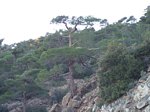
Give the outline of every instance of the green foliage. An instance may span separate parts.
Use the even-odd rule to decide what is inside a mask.
[[[52,23],[59,24],[57,23],[62,23],[66,22],[72,25],[84,25],[88,26],[86,25],[93,26],[94,24],[94,22],[100,22],[101,20],[101,19],[90,16],[86,16],[86,17],[81,16],[77,17],[73,16],[70,18],[67,16],[63,16],[65,15],[61,16],[58,16],[52,19],[51,22]]]
[[[80,60],[78,59],[84,58],[82,59],[86,59],[86,55],[91,54],[89,53],[93,52],[85,48],[79,48],[81,47],[77,48],[69,47],[65,47],[63,48],[56,48],[50,49],[47,51],[43,52],[40,58],[41,63],[45,63],[43,64],[47,66],[54,64],[53,65],[57,64],[61,62],[62,63],[68,63],[70,59],[72,59],[77,62]]]
[[[60,86],[65,83],[64,78],[61,76],[58,75],[64,74],[65,70],[64,65],[61,64],[59,65],[52,66],[54,67],[49,70],[45,69],[41,69],[37,76],[36,81],[37,84],[43,88],[48,89],[52,87],[59,86]]]
[[[145,15],[140,18],[141,19],[140,22],[148,24],[150,24],[150,7],[149,5],[146,9],[146,13],[144,14]]]
[[[7,79],[5,82],[6,85],[8,89],[8,93],[9,92],[11,93],[9,97],[11,98],[9,99],[16,99],[16,98],[21,100],[22,98],[23,100],[23,96],[22,96],[25,91],[26,97],[26,99],[31,98],[34,96],[39,97],[46,95],[46,91],[38,86],[35,82],[36,77],[37,79],[37,73],[40,71],[37,69],[33,69],[25,71],[22,75],[17,75],[13,78],[15,79]]]
[[[61,47],[68,46],[68,38],[62,35],[65,35],[66,31],[59,30],[61,31],[57,31],[53,34],[48,33],[44,38],[43,36],[44,39],[42,43],[43,43],[41,47],[42,47],[46,50],[50,48],[56,48]]]
[[[75,66],[73,66],[74,68],[74,72],[73,70],[74,74],[75,75],[73,75],[75,79],[82,79],[91,75],[92,75],[93,72],[91,67],[85,66],[77,63],[73,65]]]
[[[8,91],[5,92],[1,94],[3,95],[0,95],[0,104],[6,103],[6,102],[12,98],[13,93],[12,93]]]
[[[145,63],[145,67],[146,66],[150,63],[150,41],[145,41],[147,42],[144,42],[140,45],[142,46],[140,46],[132,53],[136,56],[135,57],[141,60]]]
[[[85,48],[94,48],[95,47],[96,37],[95,30],[93,29],[85,29],[81,32],[76,33],[72,36],[76,38],[72,38],[74,39],[74,43],[73,43],[75,47],[78,46]]]
[[[126,93],[126,92],[129,88],[129,84],[140,78],[140,73],[142,69],[143,71],[143,62],[140,60],[135,58],[135,56],[129,52],[128,52],[127,48],[121,45],[117,45],[119,46],[111,46],[108,50],[104,58],[101,62],[101,71],[99,72],[100,86],[101,89],[100,94],[101,99],[102,97],[103,103],[108,103],[114,100],[115,100],[121,96]]]
[[[32,54],[28,54],[26,55],[25,55],[17,59],[16,62],[17,68],[21,70],[20,71],[24,72],[22,71],[27,70],[31,68],[37,68],[41,65],[38,63],[38,59]]]
[[[48,70],[47,69],[44,69],[40,70],[39,74],[38,72],[37,80],[41,82],[41,81],[45,81],[49,76],[50,75]]]
[[[11,66],[13,65],[13,58],[14,60],[13,56],[10,51],[6,51],[8,52],[4,52],[0,54],[0,73],[1,73],[11,70]]]

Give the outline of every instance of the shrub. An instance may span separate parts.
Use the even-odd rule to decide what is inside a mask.
[[[101,62],[101,71],[97,74],[99,74],[100,82],[100,96],[102,99],[102,100],[101,104],[108,103],[109,103],[114,100],[115,100],[121,96],[126,93],[126,92],[129,88],[129,84],[133,83],[136,80],[140,78],[140,71],[144,68],[142,60],[135,58],[134,54],[130,53],[126,47],[120,45],[118,46],[111,46],[108,50],[104,58]]]
[[[73,73],[74,71],[73,76],[76,80],[77,79],[82,79],[91,75],[92,75],[93,71],[92,68],[86,66],[76,63],[75,65],[74,63],[74,68]]]

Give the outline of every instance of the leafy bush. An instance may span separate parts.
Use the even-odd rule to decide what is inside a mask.
[[[140,78],[140,71],[144,68],[142,60],[138,59],[137,60],[133,54],[129,52],[127,48],[121,45],[117,45],[119,46],[111,46],[108,50],[104,58],[101,62],[101,71],[99,72],[100,82],[100,96],[102,99],[102,104],[104,103],[108,103],[114,100],[115,100],[121,96],[126,93],[126,92],[129,88],[129,84],[133,83],[136,80]]]
[[[90,76],[93,72],[91,68],[87,66],[84,66],[80,64],[76,63],[75,65],[74,63],[74,68],[73,73],[74,71],[73,75],[74,73],[73,77],[76,79],[84,79],[82,78]]]

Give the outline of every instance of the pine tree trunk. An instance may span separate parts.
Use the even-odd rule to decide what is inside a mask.
[[[71,95],[72,97],[76,95],[77,89],[77,88],[74,82],[73,73],[73,64],[74,64],[70,59],[69,65],[69,69],[68,82],[69,89],[71,93]]]
[[[68,82],[69,89],[71,93],[72,98],[74,96],[75,96],[77,88],[74,82],[73,73],[73,67],[74,63],[73,59],[70,59],[69,62],[69,68],[68,66],[69,69]],[[72,41],[71,32],[69,32],[69,47],[73,46],[72,45]]]
[[[69,33],[69,47],[73,46],[72,45],[72,40],[71,33]]]

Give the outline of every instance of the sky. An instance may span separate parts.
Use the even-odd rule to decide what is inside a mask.
[[[86,16],[90,15],[99,18],[103,19],[107,19],[109,23],[111,23],[115,22],[123,17],[128,17],[132,15],[136,17],[137,19],[140,17],[144,14],[144,8],[145,10],[148,5],[150,5],[150,0],[0,0],[0,39],[4,37],[4,43],[6,44],[10,44],[30,39],[35,39],[45,35],[48,32],[52,32],[56,30],[57,28],[53,25],[50,24],[50,20],[55,17],[59,15],[76,16]]]

